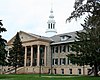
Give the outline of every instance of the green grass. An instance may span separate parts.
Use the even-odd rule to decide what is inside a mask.
[[[0,80],[100,80],[100,77],[86,76],[66,76],[64,75],[65,76],[59,75],[46,75],[42,74],[41,77],[37,74],[15,74],[17,75],[13,74],[8,74],[10,75],[0,75]]]

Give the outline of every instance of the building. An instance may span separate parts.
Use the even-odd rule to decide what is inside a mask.
[[[34,73],[34,74],[42,72],[41,73],[51,74],[49,73],[58,74],[75,75],[84,75],[82,74],[88,75],[89,71],[91,68],[91,67],[84,65],[86,66],[79,66],[75,64],[72,64],[68,58],[67,55],[71,53],[72,51],[70,49],[69,45],[71,45],[74,41],[75,37],[76,33],[75,35],[76,32],[65,33],[61,34],[56,34],[57,32],[55,28],[55,23],[56,23],[54,19],[53,12],[52,8],[50,12],[52,14],[49,17],[49,19],[47,23],[48,23],[48,29],[46,30],[46,34],[47,33],[49,37],[46,37],[30,33],[29,33],[22,31],[19,32],[19,35],[22,42],[22,44],[24,48],[24,54],[25,52],[24,59],[24,66],[17,69],[17,73]],[[12,46],[12,44],[15,38],[15,36],[9,41],[8,42],[8,48],[11,48]],[[40,53],[40,48],[43,51],[41,52]],[[41,60],[41,64],[40,66],[40,62]]]

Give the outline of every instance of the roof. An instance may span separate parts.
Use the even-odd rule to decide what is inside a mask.
[[[38,39],[47,41],[51,42],[51,45],[61,44],[66,43],[74,42],[75,40],[76,32],[65,33],[52,36],[53,37],[48,37],[37,35],[32,33],[28,33],[23,31],[20,31],[20,33],[24,33],[29,35]],[[61,40],[61,36],[62,37],[65,36],[68,38],[65,40]],[[14,36],[8,43],[12,41],[12,39],[14,39],[15,36]]]
[[[47,41],[51,41],[53,40],[49,37],[42,36],[31,33],[27,33],[30,35],[36,37],[40,39],[49,40]]]
[[[52,45],[56,44],[60,44],[65,43],[74,42],[76,34],[76,32],[69,32],[71,33],[67,33],[55,35],[50,38],[54,41],[50,44]],[[62,39],[60,38],[64,36],[67,36],[69,38],[65,40],[60,40]]]
[[[28,33],[23,31],[19,31],[19,33],[23,33],[27,35],[31,36],[32,39],[31,40],[34,38],[38,39],[39,40],[44,40],[50,42],[52,42],[52,39],[51,38],[38,35],[32,33]],[[12,44],[13,40],[14,39],[16,35],[15,36],[7,42],[9,43],[7,44]]]
[[[51,45],[58,44],[66,43],[73,42],[75,41],[76,31],[74,32],[65,33],[61,34],[55,35],[51,37],[47,37],[38,35],[31,33],[27,33],[33,36],[35,36],[41,39],[48,40],[52,42]],[[65,40],[61,40],[61,36],[62,37],[65,36],[69,38]]]

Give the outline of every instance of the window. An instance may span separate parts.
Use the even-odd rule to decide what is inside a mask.
[[[40,65],[44,65],[44,59],[41,59],[40,61]]]
[[[37,59],[35,57],[33,65],[34,66],[38,65],[37,64]]]
[[[61,41],[64,41],[65,40],[65,36],[61,36]]]
[[[60,46],[60,54],[62,51],[62,46]]]
[[[58,59],[53,59],[53,63],[51,64],[55,65],[58,65]]]
[[[58,53],[58,46],[54,46],[51,48],[52,52],[53,53]]]
[[[51,30],[52,28],[52,22],[51,24]]]
[[[67,59],[68,63],[67,61],[68,65],[70,63],[69,56]]]
[[[50,29],[50,24],[48,24],[48,28]]]
[[[70,52],[70,46],[68,45],[67,47],[67,51]]]
[[[66,45],[61,45],[60,48],[60,53],[65,52],[66,52]]]
[[[66,46],[64,44],[63,48],[63,52],[66,52]]]
[[[78,69],[78,74],[81,74],[81,69]]]
[[[60,65],[65,65],[66,63],[66,58],[60,58]]]
[[[27,56],[30,56],[31,54],[31,47],[29,46],[27,46]]]
[[[71,75],[72,73],[72,69],[69,69],[70,73]]]
[[[55,59],[55,64],[58,65],[58,59]]]
[[[64,73],[64,69],[61,69],[62,73],[63,75]]]
[[[53,54],[54,52],[54,47],[51,48],[52,52]]]
[[[58,52],[58,46],[56,46],[55,51],[57,54]]]
[[[53,24],[53,30],[55,28],[55,24]]]
[[[72,37],[68,35],[61,35],[60,38],[61,36],[61,41],[67,40]]]

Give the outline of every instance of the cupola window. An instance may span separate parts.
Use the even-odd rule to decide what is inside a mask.
[[[51,30],[52,28],[52,22],[51,24]]]
[[[55,29],[55,24],[53,24],[53,29]]]
[[[48,24],[48,29],[50,29],[50,24]]]

